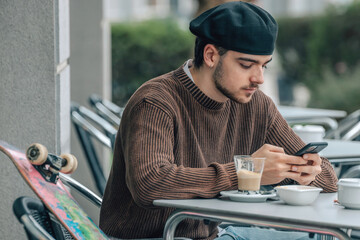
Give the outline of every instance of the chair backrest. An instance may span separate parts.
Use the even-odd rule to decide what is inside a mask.
[[[318,125],[322,126],[329,131],[330,131],[334,130],[338,128],[338,124],[336,120],[332,118],[326,117],[318,117],[314,118],[294,119],[289,119],[287,120],[288,124],[293,125],[299,124],[300,125]]]
[[[96,94],[92,94],[89,98],[89,102],[93,109],[102,117],[113,124],[118,128],[120,124],[121,118],[124,108],[117,105],[107,100],[102,98]]]
[[[360,178],[360,165],[354,165],[356,166],[352,166],[344,171],[340,176],[339,178]]]
[[[339,122],[338,126],[339,127],[335,129],[327,132],[325,136],[325,138],[343,139],[345,140],[354,140],[349,138],[351,138],[351,137],[345,135],[355,127],[360,121],[360,109],[356,111],[355,111]],[[344,139],[344,136],[346,136],[345,138],[347,139]]]
[[[112,150],[114,145],[117,131],[111,124],[90,110],[73,102],[71,104],[71,119],[79,139],[85,155],[88,162],[95,181],[96,186],[100,194],[103,195],[105,189],[106,183],[106,179],[99,160],[93,140],[95,139],[99,142]],[[96,123],[97,127],[94,126]]]
[[[43,204],[40,200],[29,197],[24,196],[16,199],[13,204],[13,211],[19,222],[23,224],[26,233],[29,240],[47,239],[48,240],[58,240],[73,239],[69,232],[50,215],[51,213],[47,211]]]
[[[360,141],[360,121],[358,122],[347,131],[346,134],[344,134],[342,138],[343,140],[347,140]]]
[[[94,112],[83,106],[81,106],[74,102],[72,102],[71,105],[72,120],[86,129],[86,131],[104,145],[112,149],[113,149],[114,141],[116,137],[117,131],[117,127],[115,127],[110,123],[106,120]],[[109,142],[109,138],[110,140],[110,145]]]

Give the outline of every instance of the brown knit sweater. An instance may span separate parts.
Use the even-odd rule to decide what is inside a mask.
[[[124,112],[117,138],[113,163],[103,200],[100,216],[100,226],[106,234],[119,238],[132,238],[161,237],[166,220],[173,209],[152,206],[153,199],[216,198],[220,191],[237,189],[237,178],[233,161],[233,154],[251,154],[266,143],[283,147],[287,154],[293,154],[305,145],[294,133],[280,114],[271,99],[259,90],[248,104],[240,104],[230,100],[223,103],[217,102],[206,96],[188,77],[181,66],[179,69],[146,82],[130,99]],[[179,224],[175,235],[198,239],[214,239],[217,233],[216,223],[206,224],[202,221],[188,219]],[[328,160],[323,159],[321,172],[312,184],[330,192],[336,191],[337,178]],[[293,184],[294,180],[286,179],[280,184]]]

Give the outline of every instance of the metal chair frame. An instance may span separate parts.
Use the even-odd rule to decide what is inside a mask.
[[[293,125],[297,124],[306,125],[311,124],[320,125],[324,127],[325,129],[329,129],[329,131],[332,131],[338,128],[338,124],[336,120],[332,118],[327,117],[323,117],[321,118],[313,118],[295,119],[289,119],[287,120],[288,124]]]
[[[67,175],[62,173],[59,173],[59,177],[64,184],[65,185],[75,190],[79,193],[85,198],[98,207],[101,207],[102,202],[102,198],[100,197],[89,189],[74,179]]]
[[[61,230],[62,226],[60,226],[56,223],[52,221],[46,208],[40,200],[25,196],[16,199],[13,204],[13,211],[19,222],[23,225],[28,238],[28,239],[32,240],[43,239],[49,240],[62,239],[67,239],[72,238],[68,232],[64,229],[65,231]]]
[[[103,99],[99,96],[95,94],[94,94],[89,97],[89,102],[93,109],[102,117],[113,124],[117,127],[121,126],[120,125],[121,117],[124,110],[124,108],[117,105],[105,99]]]
[[[71,119],[78,136],[84,152],[88,162],[95,181],[96,186],[100,194],[103,195],[106,185],[106,178],[102,169],[92,138],[96,139],[101,143],[112,150],[114,146],[117,130],[108,122],[90,110],[82,106],[77,105],[76,103],[71,103]],[[90,121],[97,124],[101,130],[95,127]]]
[[[325,133],[325,138],[332,139],[338,139],[351,140],[355,138],[356,136],[356,129],[355,131],[354,129],[355,133],[348,133],[351,132],[353,128],[358,128],[357,125],[359,125],[360,119],[360,109],[350,114],[342,120],[339,123],[337,128],[329,131]]]
[[[346,140],[356,140],[360,141],[360,121],[358,122],[347,132],[344,135],[341,139]]]

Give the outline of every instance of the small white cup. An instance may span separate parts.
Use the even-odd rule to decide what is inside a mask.
[[[355,209],[360,209],[360,179],[358,178],[344,178],[339,180],[337,184],[338,186],[338,202],[346,208]]]

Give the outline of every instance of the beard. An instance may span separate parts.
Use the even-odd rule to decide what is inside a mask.
[[[248,93],[247,92],[245,96],[250,100],[246,101],[243,98],[237,97],[235,93],[233,92],[232,92],[223,85],[224,79],[224,73],[222,65],[222,58],[220,58],[219,62],[216,67],[213,74],[213,78],[215,85],[215,86],[223,95],[232,100],[238,103],[245,103],[249,101],[250,101],[251,97],[252,94]],[[254,87],[258,88],[258,85],[253,83],[249,85],[251,86],[245,87],[242,88],[249,88],[247,87],[256,88]]]

